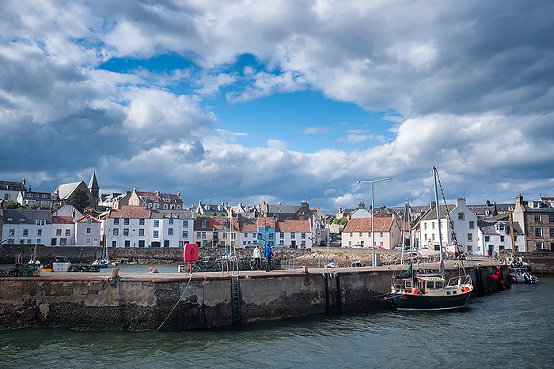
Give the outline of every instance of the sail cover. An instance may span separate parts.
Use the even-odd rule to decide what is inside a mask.
[[[410,263],[410,265],[406,273],[406,274],[399,276],[395,276],[396,279],[400,279],[411,278],[412,276],[412,263]]]

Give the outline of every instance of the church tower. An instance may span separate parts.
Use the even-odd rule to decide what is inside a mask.
[[[88,188],[92,196],[95,200],[95,203],[98,203],[99,197],[99,187],[95,173],[94,171],[93,174],[91,178],[89,183]]]

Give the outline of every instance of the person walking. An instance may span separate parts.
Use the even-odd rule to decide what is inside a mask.
[[[259,248],[259,246],[256,246],[253,251],[254,265],[254,269],[256,270],[260,270],[261,268],[261,252]]]
[[[271,261],[273,254],[270,243],[267,243],[267,244],[264,251],[266,259],[267,259],[266,272],[272,271],[271,270]]]

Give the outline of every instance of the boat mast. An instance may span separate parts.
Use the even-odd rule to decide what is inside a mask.
[[[516,262],[515,261],[516,252],[514,235],[513,224],[513,218],[512,211],[510,208],[509,215],[509,220],[511,236],[512,244],[512,262]]]
[[[437,219],[438,233],[440,252],[440,272],[443,277],[444,277],[444,267],[443,250],[442,241],[441,228],[440,213],[440,209],[438,197],[438,192],[437,177],[438,175],[437,170],[435,166],[433,166],[434,182],[435,195],[436,209]]]

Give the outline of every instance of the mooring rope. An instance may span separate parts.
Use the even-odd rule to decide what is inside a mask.
[[[173,308],[165,319],[157,329],[158,331],[163,326],[175,309],[179,303],[182,299],[189,286],[192,279],[193,274],[190,274],[189,280],[181,296],[174,306]]]

